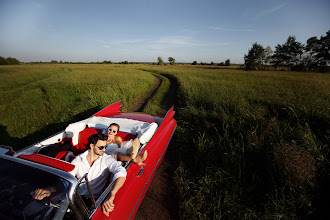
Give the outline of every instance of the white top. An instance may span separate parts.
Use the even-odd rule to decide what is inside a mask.
[[[119,152],[125,155],[127,154],[127,150],[131,147],[133,143],[133,139],[130,139],[132,140],[122,142],[120,147],[116,144],[112,143],[108,144],[107,142],[107,147],[105,151],[106,154],[111,155],[114,159],[118,160],[117,155]]]
[[[117,159],[117,155],[119,147],[117,144],[111,143],[112,144],[107,144],[107,149],[106,147],[105,153],[112,156],[116,161]]]
[[[105,185],[110,174],[110,172],[114,174],[114,180],[120,177],[126,177],[127,174],[125,168],[118,164],[116,160],[111,157],[111,156],[104,153],[104,155],[95,160],[91,167],[86,158],[87,155],[90,150],[89,150],[79,155],[71,162],[76,167],[70,173],[79,179],[88,172],[87,176],[90,183],[92,192],[95,197],[97,197],[101,194],[104,189]],[[82,195],[88,196],[89,194],[88,190],[87,185],[82,185],[79,189],[79,194]]]

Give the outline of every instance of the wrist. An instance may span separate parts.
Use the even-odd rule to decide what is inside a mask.
[[[111,191],[110,194],[110,196],[115,196],[116,194],[116,192],[115,191]]]

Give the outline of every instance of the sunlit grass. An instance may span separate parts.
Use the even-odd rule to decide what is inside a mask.
[[[154,85],[157,80],[150,73],[133,68],[127,68],[121,65],[114,66],[110,65],[85,64],[79,65],[44,65],[24,65],[0,67],[0,86],[1,92],[0,107],[1,143],[1,144],[12,145],[18,144],[23,145],[19,139],[23,138],[38,131],[46,126],[70,120],[77,115],[87,111],[90,115],[84,115],[88,117],[94,113],[88,111],[92,109],[99,110],[112,103],[122,100],[123,107],[123,111],[129,111],[131,106],[136,102],[144,97]],[[47,135],[60,131],[51,127]]]

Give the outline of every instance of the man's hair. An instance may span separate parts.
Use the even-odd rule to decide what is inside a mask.
[[[101,141],[107,140],[107,136],[103,134],[98,133],[96,134],[92,134],[94,135],[90,136],[89,141],[90,139],[90,143],[95,145],[99,140],[103,140]]]
[[[108,129],[112,126],[116,126],[118,128],[118,132],[120,130],[120,126],[116,123],[111,123],[108,128]]]

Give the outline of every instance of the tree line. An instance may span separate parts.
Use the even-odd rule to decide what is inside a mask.
[[[224,62],[220,62],[219,64],[215,64],[213,61],[210,63],[209,64],[205,62],[203,62],[205,63],[201,62],[198,64],[198,62],[197,61],[193,61],[192,65],[214,65],[225,66],[231,66],[230,59],[228,59]]]
[[[10,57],[6,58],[5,58],[1,56],[0,57],[0,65],[11,65],[20,64],[20,62],[15,58]]]
[[[256,42],[253,44],[247,55],[244,55],[244,69],[249,70],[266,69],[271,67],[296,71],[305,71],[330,72],[330,29],[325,35],[318,38],[315,36],[308,39],[306,44],[297,41],[295,36],[289,36],[287,40],[284,44],[278,44],[275,48],[274,52],[269,45],[265,48]],[[0,65],[7,65],[20,64],[20,61],[15,58],[10,57],[6,58],[0,56]],[[157,65],[165,65],[162,57],[157,57]],[[220,66],[230,66],[230,58],[224,62],[219,63]],[[175,65],[175,58],[171,57],[167,57],[170,65]],[[49,63],[55,64],[60,63],[72,63],[53,60]],[[130,64],[134,62],[122,61],[121,64]],[[209,64],[201,62],[199,65],[214,65],[214,63]],[[96,62],[98,63],[104,63],[111,64],[111,61]],[[197,61],[193,61],[192,65],[198,65]]]
[[[157,62],[158,60],[157,65],[164,65],[164,61],[163,61],[162,57],[158,57],[157,60]],[[174,65],[175,63],[175,58],[171,57],[169,57],[168,60],[170,63],[170,65]]]
[[[307,40],[306,44],[301,43],[296,40],[295,36],[289,36],[287,40],[284,44],[278,44],[273,52],[270,46],[264,47],[256,42],[252,46],[247,55],[244,55],[245,67],[246,70],[264,69],[269,66],[273,66],[275,69],[280,68],[285,68],[289,70],[298,71],[306,71],[329,72],[330,56],[330,29],[326,34],[326,36],[321,36],[319,40],[316,36],[312,37]]]

